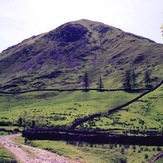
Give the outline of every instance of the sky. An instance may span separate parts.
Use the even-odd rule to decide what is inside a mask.
[[[163,0],[0,0],[0,52],[4,50],[10,46],[14,45],[34,35],[37,35],[52,30],[61,25],[67,22],[72,21],[83,19],[87,19],[104,23],[121,29],[124,31],[132,33],[149,38],[159,43],[163,43],[163,39],[161,35],[160,27],[163,22]]]

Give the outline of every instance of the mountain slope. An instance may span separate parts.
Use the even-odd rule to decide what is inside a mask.
[[[83,19],[78,21],[68,22],[49,32],[38,35],[25,40],[17,45],[10,47],[2,52],[0,55],[0,84],[1,90],[16,91],[32,89],[55,88],[77,88],[81,86],[82,79],[84,72],[88,72],[91,83],[91,87],[94,87],[100,75],[104,82],[105,88],[117,88],[122,87],[122,81],[125,71],[129,69],[134,69],[137,74],[140,87],[142,84],[144,72],[147,70],[152,70],[152,76],[155,82],[160,79],[162,80],[163,75],[161,71],[163,64],[161,60],[163,56],[163,44],[158,44],[151,40],[146,38],[129,33],[127,33],[117,28],[103,24],[104,23],[95,22]]]
[[[163,122],[163,113],[162,109],[163,103],[163,85],[160,85],[157,89],[147,94],[129,105],[122,108],[117,112],[108,116],[104,116],[99,118],[94,118],[90,124],[91,124],[95,123],[94,128],[100,128],[105,129],[107,130],[112,128],[114,129],[119,128],[119,132],[121,128],[123,133],[124,128],[128,133],[133,134],[137,133],[142,134],[146,134],[150,132],[156,132],[156,133],[161,135],[163,130],[162,126]]]

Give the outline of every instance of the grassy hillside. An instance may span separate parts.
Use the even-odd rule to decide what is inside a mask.
[[[88,72],[90,80],[91,87],[95,87],[96,83],[101,75],[105,88],[118,88],[122,87],[122,81],[126,70],[134,69],[138,78],[138,87],[144,87],[143,79],[145,71],[152,70],[152,84],[154,85],[159,82],[163,75],[162,71],[163,65],[161,61],[163,56],[163,48],[162,44],[158,44],[151,40],[146,38],[129,33],[127,33],[119,29],[99,22],[95,22],[87,20],[78,20],[80,21],[68,22],[49,32],[34,36],[23,41],[17,45],[10,47],[2,52],[0,55],[0,89],[6,91],[17,91],[33,89],[56,88],[77,88],[81,87],[82,78],[85,72]]]
[[[148,94],[141,98],[137,101],[131,104],[117,112],[109,116],[99,117],[101,118],[96,118],[93,120],[84,124],[84,125],[88,126],[94,124],[92,128],[100,128],[108,130],[109,129],[114,129],[115,132],[117,128],[118,133],[119,132],[128,133],[136,133],[138,134],[143,133],[146,131],[157,131],[162,134],[163,130],[163,112],[162,108],[163,104],[163,86],[162,86],[157,89],[149,94]],[[131,131],[136,131],[134,132]]]
[[[0,122],[8,122],[16,124],[19,117],[24,118],[28,121],[35,120],[37,125],[56,126],[70,126],[75,119],[82,118],[91,114],[104,112],[114,107],[124,103],[134,98],[140,94],[138,93],[133,93],[131,94],[123,91],[105,92],[92,91],[86,92],[81,91],[67,92],[61,92],[53,91],[55,92],[47,91],[42,91],[38,92],[34,92],[18,94],[13,95],[9,94],[0,94]]]
[[[21,118],[31,123],[33,119],[37,126],[58,126],[66,128],[70,127],[73,122],[78,119],[90,115],[97,113],[103,113],[107,112],[111,109],[131,100],[141,94],[139,93],[130,93],[122,91],[113,91],[99,92],[94,90],[86,92],[77,90],[79,91],[68,91],[63,92],[55,91],[46,91],[32,92],[17,94],[0,94],[0,122],[6,124],[17,124],[18,119]],[[89,121],[77,127],[80,128],[110,130],[113,132],[124,133],[137,133],[145,134],[144,130],[145,131],[155,131],[161,133],[163,129],[162,126],[163,122],[162,107],[163,104],[162,95],[163,86],[160,87],[131,104],[111,115],[102,114],[102,116]]]

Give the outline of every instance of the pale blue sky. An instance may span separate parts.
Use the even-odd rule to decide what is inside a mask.
[[[0,0],[0,52],[8,47],[16,44],[29,37],[42,33],[47,32],[66,22],[78,20],[83,18],[95,21],[99,21],[112,26],[117,27],[127,32],[129,32],[149,38],[159,43],[163,43],[163,38],[161,37],[160,26],[163,22],[163,0]]]

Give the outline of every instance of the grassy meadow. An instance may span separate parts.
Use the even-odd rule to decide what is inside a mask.
[[[105,112],[110,109],[117,106],[122,104],[134,98],[140,94],[138,93],[133,93],[131,94],[123,91],[105,92],[91,91],[87,92],[79,91],[72,92],[34,92],[26,93],[11,95],[4,94],[0,94],[0,122],[9,122],[13,124],[17,124],[17,122],[20,117],[25,119],[28,121],[35,120],[37,126],[56,126],[69,127],[75,119],[81,118],[87,116],[91,114]]]
[[[157,131],[161,133],[163,132],[163,112],[162,108],[163,104],[163,86],[162,86],[157,89],[149,94],[148,94],[141,98],[137,101],[133,103],[128,106],[123,108],[119,111],[118,112],[108,116],[104,116],[99,118],[94,118],[93,120],[86,122],[83,126],[91,127],[95,129],[96,128],[105,129],[103,130],[113,129],[115,133],[116,132],[123,132],[128,133],[131,131],[136,131],[137,134],[141,132],[148,131]]]

